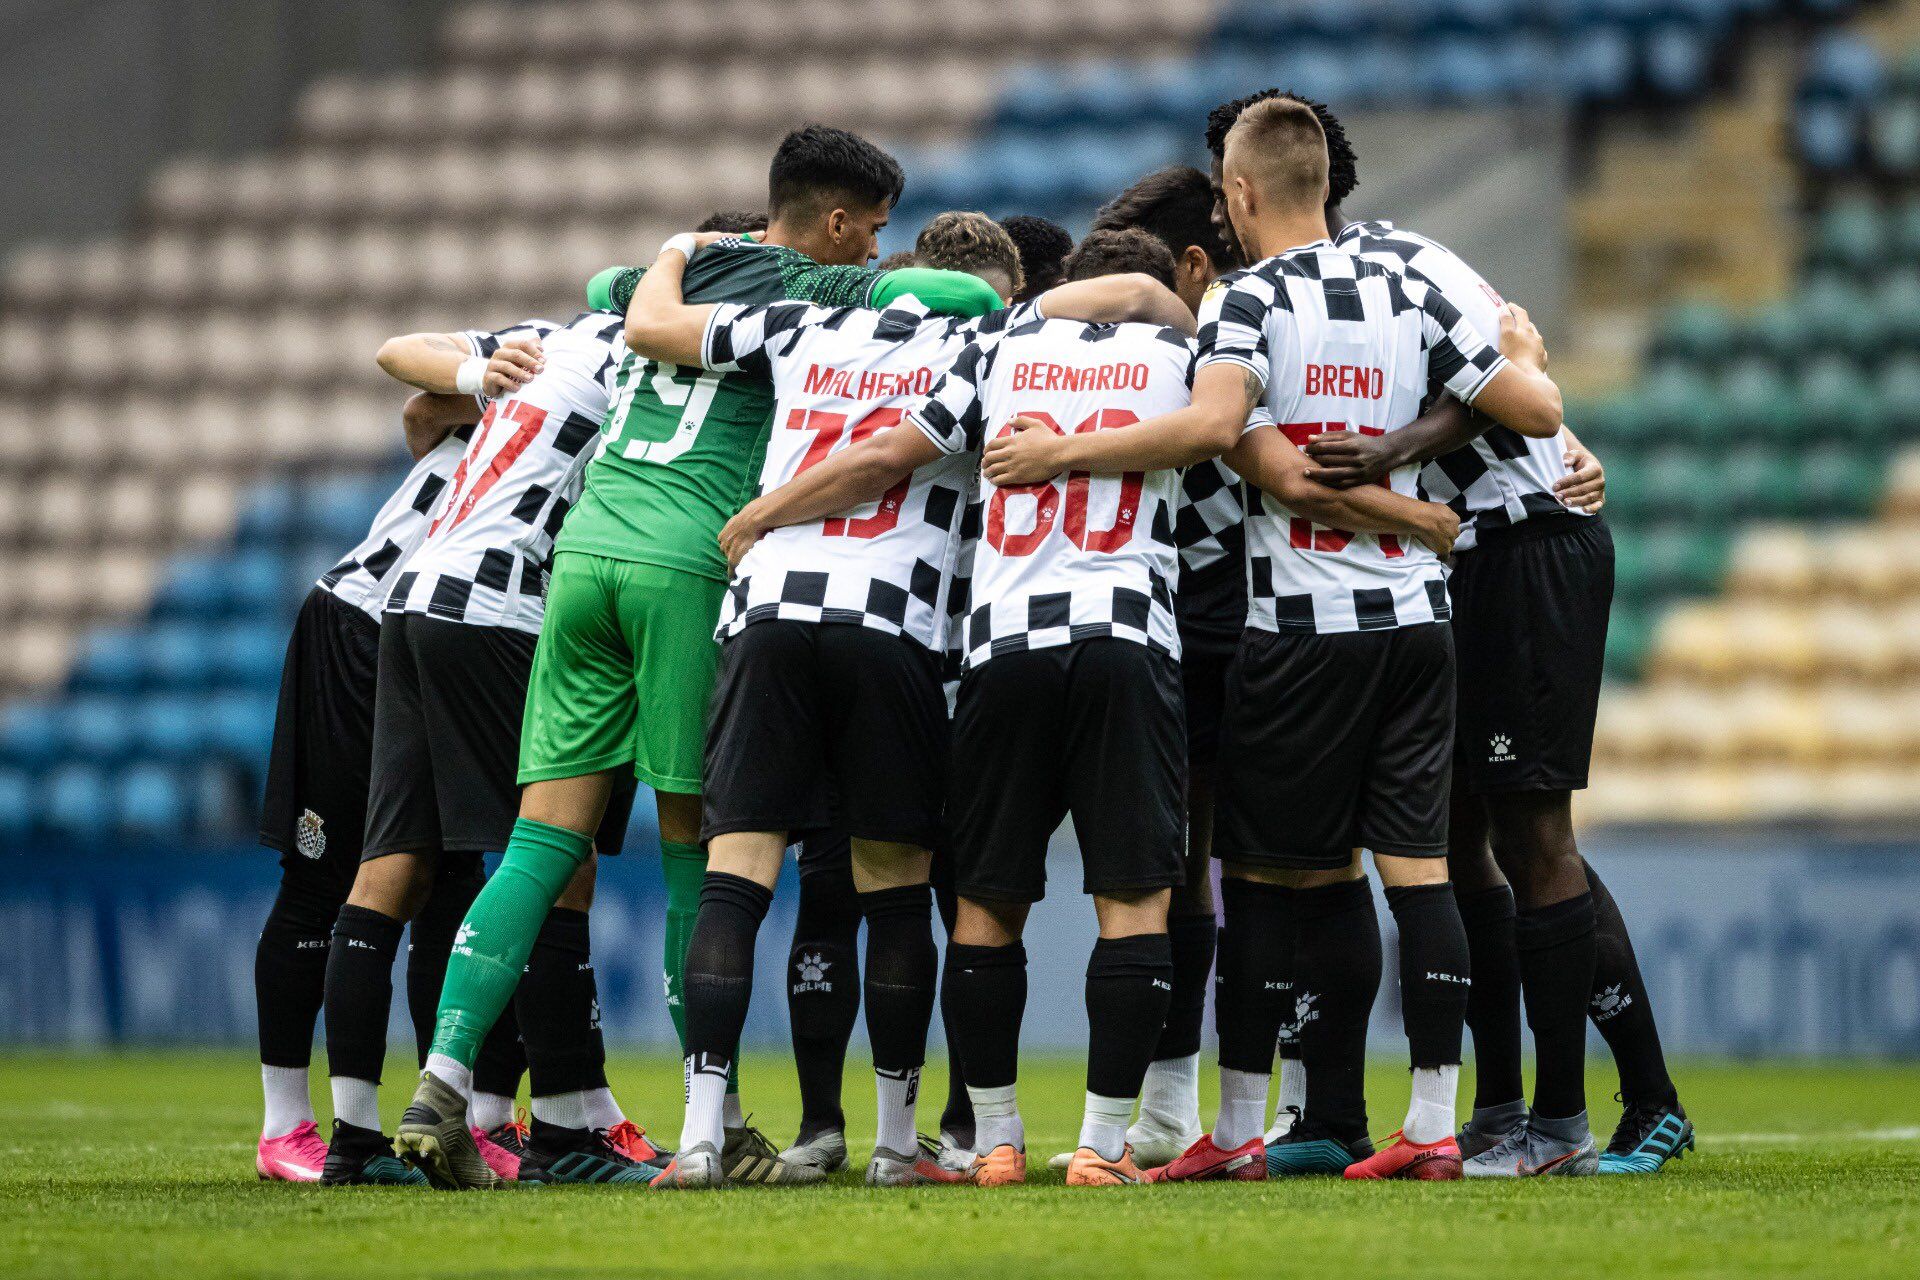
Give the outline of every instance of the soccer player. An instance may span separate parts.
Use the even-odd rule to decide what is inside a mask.
[[[444,1178],[484,1186],[483,1170],[464,1123],[465,1098],[480,1044],[510,997],[542,920],[587,856],[617,779],[631,772],[655,791],[667,885],[665,965],[669,1008],[681,1028],[682,968],[707,862],[699,844],[701,754],[717,651],[712,639],[728,574],[716,534],[751,491],[771,424],[771,389],[757,380],[655,362],[630,354],[620,364],[600,447],[586,470],[584,493],[557,541],[548,599],[551,612],[534,659],[518,775],[525,788],[501,868],[476,901],[449,970],[432,1054],[398,1138],[433,1153]],[[883,306],[910,289],[936,309],[978,314],[999,302],[986,285],[969,277],[913,270],[879,274],[864,267],[905,183],[898,165],[879,148],[845,131],[812,124],[787,136],[770,165],[768,228],[760,241],[737,240],[709,249],[684,280],[689,300],[757,303],[782,299]],[[792,1171],[746,1122],[735,1093],[728,1093],[726,1173],[756,1181],[787,1180]],[[595,290],[624,311],[639,272],[617,269],[596,278]]]
[[[554,533],[579,491],[580,476],[610,398],[620,317],[589,311],[563,327],[532,320],[499,333],[409,334],[382,347],[381,366],[402,381],[435,393],[476,390],[477,372],[505,336],[531,332],[541,339],[523,382],[488,402],[460,463],[429,507],[425,537],[395,578],[385,605],[374,716],[373,767],[365,845],[353,892],[340,914],[327,982],[328,1040],[337,1101],[378,1124],[373,1095],[384,1045],[388,972],[395,940],[435,875],[478,865],[482,854],[504,843],[519,803],[514,760],[532,652],[543,617],[547,567]],[[513,1173],[522,1182],[629,1180],[656,1151],[620,1112],[607,1086],[587,931],[594,867],[586,864],[543,925],[526,964],[518,1011],[532,1082],[533,1124]],[[631,800],[630,791],[612,806],[599,842],[602,853],[618,853]],[[484,1171],[499,1177],[498,1153],[478,1146],[468,1133]],[[444,1185],[435,1166],[415,1148],[400,1152]]]
[[[1060,439],[1029,430],[989,447],[984,474],[997,481],[1026,481],[1059,471],[1186,464],[1241,441],[1227,459],[1262,495],[1248,516],[1249,628],[1230,675],[1214,853],[1225,866],[1218,1008],[1222,1101],[1217,1127],[1154,1179],[1265,1178],[1264,1118],[1276,1036],[1288,1006],[1326,993],[1327,1006],[1302,1029],[1308,1100],[1301,1128],[1325,1127],[1351,1154],[1348,1178],[1461,1176],[1452,1117],[1467,983],[1466,944],[1444,866],[1453,679],[1442,554],[1451,547],[1458,519],[1441,504],[1415,502],[1411,467],[1392,476],[1392,485],[1336,493],[1305,480],[1294,440],[1334,423],[1366,432],[1399,430],[1415,418],[1430,376],[1522,433],[1547,434],[1559,430],[1560,393],[1542,371],[1538,336],[1516,311],[1504,336],[1513,360],[1493,351],[1438,293],[1332,248],[1324,232],[1328,156],[1323,130],[1305,105],[1283,99],[1248,108],[1228,138],[1223,177],[1235,237],[1257,264],[1217,282],[1201,313],[1200,368],[1191,409],[1119,431]],[[1334,1068],[1357,1037],[1363,1052],[1367,999],[1342,999],[1341,984],[1377,962],[1379,936],[1354,848],[1371,849],[1401,931],[1403,1001],[1415,1083],[1406,1124],[1390,1146],[1369,1156],[1359,1073]],[[1274,981],[1287,967],[1278,949],[1294,938],[1294,1001]],[[1276,426],[1247,424],[1262,401]]]
[[[1064,261],[1073,247],[1073,238],[1066,229],[1047,219],[1032,215],[1016,215],[1001,220],[1000,224],[1018,249],[1023,284],[1012,300],[1019,303],[1028,301],[1065,282]]]
[[[1164,471],[1007,489],[983,487],[984,521],[974,563],[947,803],[959,901],[945,972],[977,1127],[970,1181],[987,1187],[1025,1181],[1024,1132],[1016,1101],[1018,1036],[1027,985],[1021,935],[1030,904],[1043,896],[1047,839],[1063,817],[1072,813],[1100,925],[1085,988],[1090,1024],[1087,1108],[1069,1185],[1116,1185],[1141,1181],[1125,1138],[1143,1077],[1164,1021],[1172,967],[1166,932],[1169,892],[1181,879],[1183,752],[1172,588],[1179,566],[1171,529],[1178,476]],[[1052,318],[1048,295],[1040,318],[1018,317],[970,342],[902,429],[883,431],[750,504],[722,535],[732,547],[752,546],[762,533],[884,495],[926,471],[970,470],[985,439],[1019,412],[1045,419],[1054,430],[1093,432],[1184,403],[1193,353],[1184,331],[1153,324],[1105,324]],[[1151,236],[1131,231],[1090,237],[1069,261],[1069,279],[1142,271],[1170,284],[1171,257]],[[1165,319],[1191,325],[1184,306],[1163,290]]]

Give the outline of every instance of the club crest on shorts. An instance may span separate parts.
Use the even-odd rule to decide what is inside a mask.
[[[310,808],[303,811],[297,822],[296,831],[296,847],[301,856],[318,861],[325,854],[327,839],[324,830],[324,820]]]

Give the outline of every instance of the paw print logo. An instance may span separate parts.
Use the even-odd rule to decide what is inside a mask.
[[[475,931],[471,923],[463,921],[459,927],[454,940],[454,947],[465,947],[470,943]]]
[[[818,982],[824,979],[827,972],[832,966],[819,952],[802,956],[800,967],[800,973],[803,981],[811,983]]]
[[[1497,762],[1509,761],[1513,759],[1511,737],[1504,733],[1496,733],[1490,736],[1490,760]]]
[[[1603,1020],[1611,1018],[1628,1007],[1632,1002],[1632,997],[1622,992],[1622,984],[1616,984],[1606,988],[1592,1000],[1592,1006],[1597,1016]]]

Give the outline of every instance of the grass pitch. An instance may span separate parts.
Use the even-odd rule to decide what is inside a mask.
[[[523,1190],[487,1195],[260,1185],[252,1172],[258,1070],[247,1055],[174,1053],[109,1056],[0,1055],[0,1276],[443,1276],[813,1276],[964,1274],[976,1276],[1473,1276],[1913,1276],[1920,1273],[1920,1067],[1686,1064],[1678,1077],[1701,1134],[1699,1151],[1658,1176],[1506,1184],[1346,1184],[1330,1180],[1069,1192],[1042,1166],[1077,1133],[1082,1067],[1072,1060],[1031,1061],[1021,1083],[1036,1181],[1023,1189],[870,1191],[851,1174],[832,1187],[665,1195],[605,1188]],[[614,1086],[633,1115],[670,1138],[678,1132],[679,1064],[662,1057],[624,1057],[614,1063]],[[745,1066],[747,1097],[776,1143],[789,1138],[798,1115],[790,1064],[763,1054]],[[1383,1064],[1371,1081],[1375,1129],[1389,1130],[1405,1104],[1405,1073]],[[872,1127],[869,1076],[849,1065],[850,1133],[860,1160]],[[410,1064],[393,1063],[382,1103],[390,1126],[401,1108]],[[922,1117],[935,1115],[945,1084],[930,1070]],[[1594,1117],[1604,1139],[1616,1112],[1601,1106]],[[1596,1072],[1591,1096],[1606,1099],[1613,1084]]]

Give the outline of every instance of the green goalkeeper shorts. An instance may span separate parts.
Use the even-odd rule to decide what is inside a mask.
[[[521,784],[583,775],[630,765],[638,779],[660,792],[699,794],[706,720],[719,649],[713,637],[726,584],[706,577],[656,565],[608,558],[580,551],[557,554],[548,589],[544,621],[534,658],[523,724],[518,775]]]

